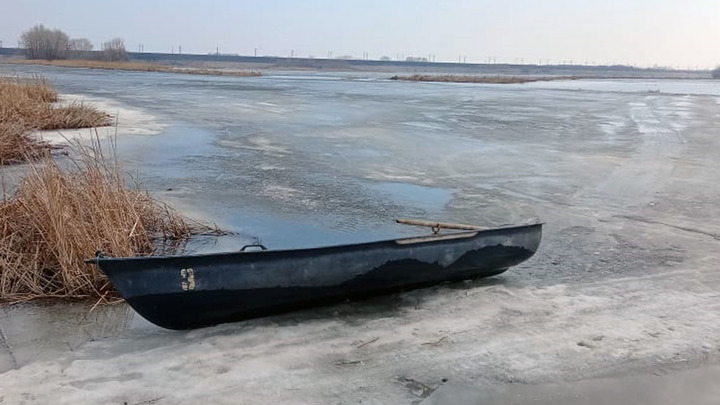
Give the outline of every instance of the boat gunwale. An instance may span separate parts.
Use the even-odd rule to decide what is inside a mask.
[[[361,248],[375,245],[388,244],[392,243],[399,248],[410,248],[418,245],[447,243],[457,242],[457,239],[449,239],[433,240],[408,244],[396,243],[399,241],[418,238],[422,238],[424,236],[410,236],[407,237],[349,244],[343,244],[322,246],[305,248],[293,248],[287,249],[252,251],[244,252],[239,250],[209,253],[182,255],[150,256],[118,257],[106,257],[98,256],[85,261],[90,264],[98,264],[104,262],[129,261],[161,261],[179,259],[191,259],[214,258],[231,255],[249,256],[276,254],[295,254],[307,252],[345,248]],[[542,222],[520,225],[511,225],[485,229],[468,231],[447,233],[442,235],[453,235],[475,234],[466,238],[469,239],[474,239],[489,233],[500,231],[527,228],[541,227],[546,223]]]

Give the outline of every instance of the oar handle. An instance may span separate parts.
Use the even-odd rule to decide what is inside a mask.
[[[433,229],[447,229],[470,230],[483,230],[489,228],[477,226],[464,224],[431,221],[415,219],[397,219],[396,222],[400,224],[418,226],[429,227]]]

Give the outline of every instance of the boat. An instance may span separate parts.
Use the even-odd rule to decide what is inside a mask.
[[[541,241],[542,223],[491,228],[417,220],[397,220],[402,224],[429,226],[434,232],[430,235],[356,244],[289,250],[270,250],[258,243],[245,246],[237,252],[175,256],[155,256],[120,258],[106,257],[101,254],[87,261],[97,265],[132,308],[149,321],[161,327],[178,330],[198,328],[285,312],[307,307],[434,285],[439,283],[497,275],[533,256]],[[445,234],[439,231],[453,229]]]

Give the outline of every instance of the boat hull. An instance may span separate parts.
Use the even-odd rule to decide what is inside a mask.
[[[99,258],[95,261],[120,293],[137,312],[151,322],[168,329],[188,329],[241,320],[354,298],[358,298],[432,285],[443,282],[496,275],[530,258],[536,251],[540,243],[542,224],[536,224],[421,238],[411,238],[352,245],[308,249],[168,257],[122,258]]]

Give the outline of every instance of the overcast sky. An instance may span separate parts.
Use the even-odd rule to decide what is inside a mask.
[[[347,55],[361,57],[367,51],[371,58],[435,55],[437,61],[457,61],[461,55],[469,62],[485,62],[494,57],[498,62],[527,63],[572,61],[576,63],[630,63],[643,66],[709,67],[720,64],[720,0],[454,0],[440,1],[418,0],[265,0],[261,1],[239,0],[172,1],[136,0],[114,1],[80,0],[0,0],[0,38],[5,46],[15,46],[22,31],[38,23],[64,30],[72,37],[86,37],[96,44],[116,36],[124,38],[128,50],[137,50],[142,43],[146,52],[170,52],[182,45],[182,53],[209,53],[218,47],[221,53],[254,54],[288,56],[294,51],[295,55],[321,57]]]

